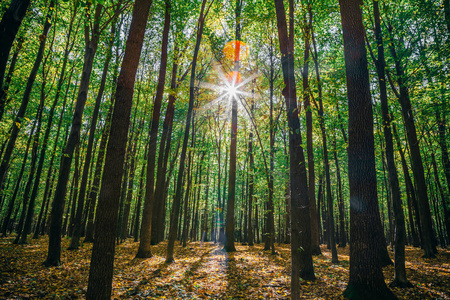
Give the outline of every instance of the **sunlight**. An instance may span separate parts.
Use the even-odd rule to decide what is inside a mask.
[[[224,89],[226,93],[227,93],[230,98],[237,98],[239,92],[240,94],[240,92],[236,87],[236,85],[235,87],[233,83],[232,85],[228,86],[225,88]]]

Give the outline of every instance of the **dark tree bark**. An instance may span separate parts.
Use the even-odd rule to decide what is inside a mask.
[[[193,169],[193,156],[192,150],[187,150],[189,151],[188,156],[188,163],[186,174],[186,187],[184,197],[183,218],[183,222],[182,226],[181,235],[180,235],[182,247],[187,247],[187,234],[189,223],[190,212],[189,205],[191,191],[192,173],[191,169]],[[194,134],[192,134],[191,144],[190,149],[194,148]]]
[[[372,109],[364,34],[361,8],[362,0],[340,0],[340,7],[343,32],[349,114],[348,130],[349,134],[348,157],[348,167],[350,194],[350,278],[344,296],[350,299],[396,299],[395,295],[389,290],[385,283],[380,262],[380,252],[377,244],[382,234],[375,231],[382,229],[378,226],[379,215],[377,194],[373,128],[373,114]]]
[[[38,238],[40,233],[42,235],[45,228],[48,209],[50,201],[51,189],[56,174],[53,169],[54,160],[61,130],[62,121],[64,116],[68,95],[70,84],[67,84],[65,95],[61,111],[59,115],[59,121],[57,127],[56,135],[52,151],[48,169],[46,177],[46,181],[44,189],[44,194],[42,202],[42,207],[45,206],[45,210],[40,212],[37,223],[35,231],[33,238]],[[68,77],[68,82],[70,82],[73,74],[74,68],[72,68]],[[45,138],[43,143],[45,143]]]
[[[415,190],[409,172],[409,170],[401,144],[401,142],[397,132],[395,124],[392,124],[393,133],[396,140],[398,150],[401,158],[402,168],[405,180],[406,189],[408,205],[409,219],[413,241],[413,247],[420,247],[420,241],[418,237],[422,235],[417,233],[415,223],[417,223],[417,227],[420,234],[421,231],[420,226],[420,218],[418,217],[416,196],[415,195]]]
[[[25,114],[30,98],[35,79],[43,58],[48,33],[51,26],[51,19],[53,14],[55,2],[51,0],[46,17],[40,41],[39,47],[33,67],[28,78],[24,93],[22,99],[21,105],[14,120],[10,136],[3,157],[0,167],[0,196],[3,192],[3,189],[6,177],[6,173],[9,165],[14,148]],[[0,76],[2,76],[0,69]]]
[[[138,193],[137,198],[138,198],[136,206],[135,220],[134,225],[134,242],[138,242],[139,238],[140,218],[141,211],[144,185],[144,176],[146,168],[146,164],[148,155],[148,145],[149,144],[145,145],[144,156],[144,163],[143,163],[140,175],[140,180]]]
[[[135,0],[129,34],[126,44],[125,52],[115,94],[115,101],[111,124],[110,136],[105,157],[105,163],[96,218],[96,233],[92,253],[86,299],[109,299],[111,295],[116,233],[121,183],[123,172],[124,157],[126,148],[136,74],[138,66],[147,22],[152,1],[144,0]]]
[[[31,1],[29,0],[12,0],[8,8],[2,17],[0,24],[0,87],[4,86],[3,85],[4,76],[9,55],[13,42]]]
[[[442,164],[444,168],[444,172],[447,184],[447,190],[450,191],[450,161],[448,151],[446,135],[445,113],[442,119],[438,110],[436,113],[436,119],[438,123],[439,143],[441,149],[442,157]],[[450,244],[450,204],[442,197],[444,212],[444,219],[445,225],[447,232],[447,237]]]
[[[303,153],[300,129],[299,114],[299,109],[297,105],[296,86],[295,81],[293,21],[293,0],[289,1],[290,21],[290,34],[288,35],[287,25],[284,4],[282,0],[275,0],[275,4],[277,19],[279,43],[280,43],[281,61],[285,86],[282,92],[286,103],[289,137],[291,204],[291,260],[292,264],[291,283],[291,299],[300,299],[300,289],[299,282],[300,278],[307,280],[314,280],[315,278],[311,250],[311,230],[309,201],[307,183],[307,178],[304,153]]]
[[[33,176],[34,183],[30,195],[28,194],[24,195],[24,197],[29,197],[29,203],[26,215],[26,217],[22,233],[20,234],[18,233],[18,237],[20,235],[19,244],[27,244],[27,235],[31,232],[31,228],[34,214],[36,199],[40,181],[40,175],[42,171],[43,165],[43,160],[39,159],[35,176]],[[37,113],[36,118],[38,125],[35,133],[34,134],[33,148],[32,149],[31,165],[35,168],[38,157],[39,140],[42,124],[42,115],[44,107],[46,97],[45,93],[45,89],[47,80],[48,72],[45,71],[45,67],[48,57],[48,55],[43,64],[43,77],[41,86],[40,97],[40,101]],[[49,52],[52,52],[51,46]],[[44,150],[42,148],[41,152]]]
[[[94,24],[92,31],[92,35],[89,34],[89,26],[86,25],[85,30],[86,42],[83,68],[74,114],[68,139],[61,157],[58,180],[55,191],[54,199],[52,204],[50,229],[49,236],[49,245],[47,258],[44,263],[45,266],[57,266],[61,264],[60,258],[61,250],[61,235],[62,215],[64,209],[67,185],[70,173],[71,165],[75,148],[79,144],[83,112],[87,97],[90,78],[93,66],[94,59],[100,36],[100,17],[103,8],[101,4],[98,4],[95,9]]]
[[[230,99],[232,103],[231,108],[231,130],[229,171],[228,184],[227,212],[226,217],[225,241],[224,250],[228,252],[234,252],[236,251],[234,243],[235,235],[235,209],[236,187],[236,164],[237,136],[237,95],[229,95]],[[231,79],[231,86],[238,86],[238,77],[240,66],[240,43],[235,42],[236,47],[234,55],[234,75]],[[235,29],[235,41],[241,41],[241,22],[242,0],[236,0],[235,15],[236,28]]]
[[[152,213],[154,205],[154,195],[155,173],[156,155],[157,139],[161,107],[164,89],[167,65],[167,52],[170,24],[171,4],[169,0],[165,0],[165,19],[163,31],[162,45],[160,65],[157,90],[153,106],[153,112],[151,124],[147,169],[146,188],[142,222],[140,231],[140,242],[137,254],[136,255],[137,258],[148,258],[152,256],[150,245],[151,240]]]
[[[10,85],[18,58],[18,57],[23,45],[24,39],[22,36],[18,41],[13,56],[12,56],[8,72],[6,77],[3,83],[3,86],[0,86],[0,121],[2,120],[4,113],[5,107],[7,104],[11,99],[8,95]],[[0,83],[1,85],[1,80]]]
[[[16,198],[22,181],[22,179],[25,169],[28,157],[29,147],[30,149],[31,142],[33,139],[33,134],[35,129],[36,123],[37,122],[34,122],[27,143],[23,157],[22,165],[17,178],[13,194],[8,203],[6,214],[3,220],[2,229],[2,235],[3,237],[7,235],[7,230],[9,229],[11,220],[11,216],[13,212]]]
[[[166,178],[166,174],[168,161],[168,157],[170,152],[169,132],[172,128],[175,107],[177,83],[178,61],[178,49],[175,44],[174,55],[174,60],[172,68],[171,91],[163,125],[163,130],[161,136],[157,168],[157,176],[155,190],[155,205],[153,211],[152,221],[151,244],[156,244],[162,241],[164,237],[164,231],[163,231],[165,220],[165,215],[162,213],[164,209],[164,189]]]
[[[345,226],[345,221],[344,200],[342,194],[342,184],[340,167],[336,143],[336,137],[335,135],[334,142],[334,147],[333,152],[336,168],[336,178],[338,186],[338,195],[339,217],[339,247],[346,247],[347,241]]]
[[[227,252],[232,252],[236,251],[234,243],[234,229],[235,231],[234,213],[236,185],[236,159],[237,137],[237,100],[233,98],[232,103],[232,112],[231,121],[232,125],[231,130],[230,155],[230,160],[228,182],[227,214],[226,215],[226,231],[225,229],[226,239],[224,249]]]
[[[313,133],[313,129],[312,108],[310,102],[310,89],[308,75],[309,77],[309,64],[311,47],[310,44],[312,20],[312,11],[311,4],[308,4],[309,16],[308,21],[304,15],[304,30],[303,35],[305,43],[304,56],[304,63],[302,73],[303,97],[303,102],[305,111],[306,125],[307,154],[308,166],[308,195],[310,203],[311,227],[311,251],[313,255],[320,255],[321,253],[319,242],[319,230],[315,200],[315,171],[314,156]]]
[[[194,102],[195,74],[197,59],[201,41],[203,31],[204,21],[210,8],[208,8],[205,13],[205,8],[207,0],[203,0],[197,26],[198,26],[197,31],[196,43],[193,56],[192,63],[190,85],[189,103],[184,134],[182,149],[180,157],[179,167],[176,188],[175,195],[173,200],[172,209],[170,220],[170,225],[167,250],[166,263],[170,263],[174,261],[174,247],[178,225],[178,220],[180,212],[180,204],[181,200],[183,176],[185,164],[188,140]],[[214,0],[212,0],[211,5]]]
[[[254,235],[252,219],[253,219],[253,207],[255,202],[254,199],[254,167],[253,144],[253,128],[251,128],[249,135],[248,149],[249,155],[249,181],[248,210],[248,220],[247,224],[248,228],[247,230],[248,232],[247,236],[248,238],[248,246],[254,246]],[[252,102],[251,109],[251,113],[254,109],[254,105]]]
[[[387,91],[386,83],[384,50],[379,11],[378,1],[373,1],[374,16],[375,22],[375,32],[377,45],[378,59],[374,59],[376,66],[379,82],[381,107],[382,111],[383,129],[385,141],[385,148],[389,183],[392,200],[392,204],[395,220],[395,237],[394,256],[395,260],[394,269],[394,280],[392,285],[402,287],[412,287],[406,277],[405,262],[405,242],[406,238],[405,223],[402,205],[402,202],[398,177],[394,156],[393,139],[391,128],[391,120],[389,115]]]
[[[323,161],[325,173],[326,194],[327,206],[327,224],[328,236],[327,243],[332,253],[332,263],[338,263],[338,259],[336,246],[334,220],[333,204],[333,200],[331,192],[331,179],[329,162],[328,153],[328,149],[324,115],[322,95],[322,88],[321,81],[318,64],[317,52],[316,47],[315,41],[313,38],[313,42],[315,57],[314,56],[315,67],[318,85],[318,97],[319,105],[318,109],[319,123],[321,131],[322,138],[323,154]]]
[[[409,148],[410,152],[412,169],[414,176],[418,208],[418,212],[420,219],[422,231],[422,245],[424,252],[424,257],[429,258],[434,258],[437,250],[434,244],[434,235],[432,227],[432,223],[431,214],[427,192],[427,188],[426,183],[422,158],[420,152],[419,139],[418,141],[414,117],[409,94],[409,90],[405,82],[406,76],[399,57],[393,44],[390,42],[390,50],[395,63],[395,65],[397,76],[397,81],[399,88],[399,92],[398,99],[401,106],[401,110],[406,131]],[[389,28],[390,32],[392,32],[392,28]]]
[[[73,226],[73,232],[70,244],[68,250],[75,250],[79,248],[80,240],[83,229],[82,217],[85,205],[85,199],[89,173],[93,151],[95,134],[100,108],[101,101],[103,97],[109,66],[112,55],[112,48],[116,31],[116,19],[114,19],[111,27],[111,31],[108,42],[108,47],[101,78],[100,85],[95,102],[94,108],[90,125],[88,141],[81,180],[80,187],[77,199],[77,208]]]

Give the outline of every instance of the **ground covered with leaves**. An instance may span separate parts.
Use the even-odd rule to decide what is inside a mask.
[[[164,263],[165,257],[166,243],[152,247],[153,257],[149,259],[133,259],[139,245],[130,240],[117,246],[113,287],[113,299],[289,299],[290,252],[289,245],[277,245],[277,255],[270,255],[270,251],[265,252],[262,245],[256,245],[252,247],[237,245],[237,253],[224,253],[219,245],[212,243],[191,243],[185,248],[177,247],[175,262],[168,265]],[[41,266],[45,259],[48,245],[48,239],[31,240],[29,245],[12,245],[12,238],[0,238],[0,299],[83,299],[86,292],[92,244],[86,244],[78,251],[67,251],[69,240],[63,238],[62,266],[49,268]],[[436,259],[421,259],[422,250],[407,246],[407,275],[414,288],[401,289],[393,288],[394,293],[401,299],[450,299],[450,250],[440,250]],[[301,286],[304,299],[341,299],[349,276],[349,263],[348,248],[338,248],[340,264],[331,264],[331,252],[322,246],[323,255],[314,257],[314,263],[317,280],[312,282],[303,281]],[[389,266],[384,271],[387,284],[393,279],[393,267]]]

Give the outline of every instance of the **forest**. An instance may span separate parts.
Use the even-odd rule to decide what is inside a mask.
[[[0,11],[0,299],[450,299],[450,160],[449,156],[450,80],[450,0],[65,0],[1,0]]]

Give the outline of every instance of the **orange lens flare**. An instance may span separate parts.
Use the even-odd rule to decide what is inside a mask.
[[[248,54],[248,47],[245,42],[239,41],[229,41],[225,46],[223,50],[225,57],[235,62],[242,60],[247,58]]]
[[[227,73],[226,77],[230,84],[230,85],[235,86],[242,81],[242,77],[239,72],[235,71],[234,71]]]

